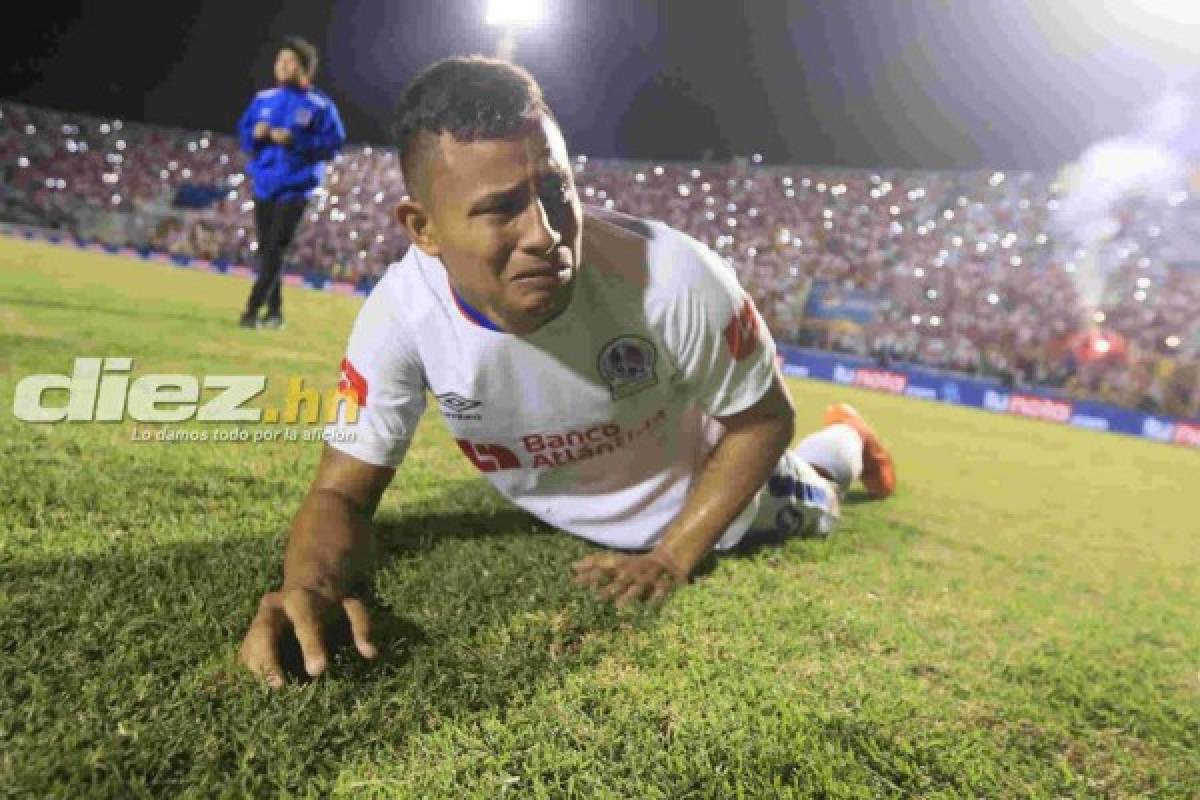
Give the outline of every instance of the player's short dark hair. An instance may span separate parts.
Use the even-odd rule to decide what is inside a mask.
[[[460,142],[506,138],[520,134],[543,114],[552,116],[537,82],[528,71],[512,63],[479,55],[443,59],[426,68],[406,88],[397,106],[392,135],[399,151],[406,182],[412,187],[416,162],[415,157],[425,133],[435,137],[447,132]]]
[[[300,36],[287,36],[282,39],[277,51],[288,50],[295,54],[309,77],[315,76],[318,64],[318,49],[311,43]]]

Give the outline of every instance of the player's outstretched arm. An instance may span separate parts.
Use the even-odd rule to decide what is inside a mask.
[[[727,431],[700,471],[696,486],[689,496],[681,512],[667,529],[655,550],[690,574],[767,481],[789,444],[794,433],[794,407],[784,380],[777,365],[771,386],[758,402],[746,410],[719,419]]]
[[[777,367],[772,385],[758,402],[744,411],[720,419],[727,431],[698,475],[696,487],[653,551],[643,554],[600,553],[581,560],[574,565],[576,583],[594,588],[598,596],[621,605],[642,600],[661,601],[676,585],[683,584],[769,477],[790,442],[794,429],[794,412],[790,396]]]
[[[284,575],[281,589],[265,594],[240,648],[239,661],[275,689],[286,683],[279,655],[279,639],[291,631],[299,641],[307,673],[315,678],[327,667],[328,655],[323,636],[324,625],[331,615],[346,614],[358,652],[366,658],[374,658],[379,650],[371,639],[368,613],[362,601],[350,593],[353,585],[370,573],[373,559],[373,532],[371,518],[382,495],[394,475],[394,468],[370,465],[326,445],[313,482],[292,523],[284,561]]]

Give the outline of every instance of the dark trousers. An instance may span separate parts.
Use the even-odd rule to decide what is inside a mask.
[[[282,309],[282,286],[283,256],[293,237],[303,216],[307,202],[305,197],[272,200],[255,199],[255,217],[257,232],[259,263],[258,274],[247,301],[246,314],[254,316],[265,302],[268,316],[280,316]]]

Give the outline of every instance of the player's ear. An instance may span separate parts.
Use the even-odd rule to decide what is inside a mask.
[[[440,248],[437,243],[436,231],[428,213],[420,202],[409,197],[405,197],[395,208],[394,213],[396,219],[405,229],[411,241],[429,256],[436,257],[440,255]]]

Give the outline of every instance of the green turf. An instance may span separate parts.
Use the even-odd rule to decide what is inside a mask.
[[[26,373],[68,371],[75,355],[135,356],[135,372],[267,373],[277,402],[287,374],[330,386],[358,300],[296,290],[288,293],[289,328],[249,332],[233,326],[247,281],[38,244],[0,241],[0,786],[0,795],[84,796],[625,797],[1197,797],[1200,779],[1200,454],[1173,447],[808,382],[792,384],[803,423],[836,397],[852,400],[885,432],[897,456],[902,488],[887,503],[850,503],[841,529],[830,542],[797,541],[718,561],[659,612],[615,612],[569,585],[569,564],[591,548],[512,510],[477,478],[436,417],[428,419],[381,511],[381,560],[374,588],[377,627],[387,654],[370,666],[343,650],[327,677],[271,695],[237,672],[232,657],[260,594],[278,581],[283,531],[310,477],[318,444],[130,443],[131,423],[29,425],[11,415],[13,386]]]

